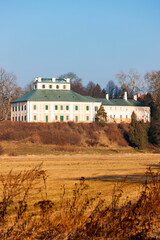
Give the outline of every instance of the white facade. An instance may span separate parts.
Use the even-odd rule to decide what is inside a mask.
[[[133,111],[136,113],[138,120],[150,121],[150,107],[143,104],[137,101],[136,96],[134,96],[134,100],[127,99],[127,93],[125,93],[123,99],[110,100],[108,94],[106,95],[106,99],[96,99],[88,97],[82,96],[70,90],[70,79],[43,78],[35,78],[34,85],[34,90],[11,103],[11,120],[15,121],[38,122],[49,122],[64,121],[87,122],[94,122],[97,111],[102,104],[107,114],[107,118],[108,122],[118,122],[116,123],[125,122],[130,122]]]

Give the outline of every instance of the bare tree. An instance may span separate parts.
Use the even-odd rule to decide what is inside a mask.
[[[21,90],[20,89],[17,85],[16,82],[16,77],[13,73],[9,73],[4,70],[6,69],[0,69],[0,121],[9,119],[8,118],[8,116],[10,112],[10,103],[14,97],[15,96],[19,97],[20,93],[17,92]]]
[[[131,96],[135,94],[136,94],[142,90],[141,87],[142,84],[140,79],[140,75],[132,69],[131,68],[128,74],[127,74],[121,71],[120,73],[116,74],[117,79],[118,78],[120,85],[122,89],[122,92],[127,91],[128,95]]]

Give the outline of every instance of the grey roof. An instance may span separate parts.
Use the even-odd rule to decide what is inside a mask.
[[[73,90],[32,90],[32,91],[13,101],[11,103],[21,102],[32,101],[65,101],[82,102],[93,102],[96,100],[92,99],[91,99],[85,96],[83,96],[77,93],[72,91]]]
[[[130,99],[126,100],[122,99],[110,99],[108,100],[104,98],[94,98],[90,96],[83,96],[71,90],[32,90],[32,91],[13,101],[11,103],[25,102],[30,101],[63,101],[82,102],[100,102],[105,106],[109,105],[110,106],[148,106],[144,104],[144,103]]]

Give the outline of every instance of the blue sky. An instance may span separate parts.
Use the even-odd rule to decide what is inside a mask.
[[[18,84],[22,87],[26,85],[37,76],[46,77],[55,77],[68,72],[73,72],[82,78],[84,86],[90,81],[98,83],[104,88],[109,80],[116,80],[115,75],[122,70],[127,73],[131,68],[134,69],[143,76],[147,71],[156,70],[160,70],[160,0],[13,0],[0,0],[0,27],[1,31],[0,42],[0,67],[4,68],[9,72],[15,72]]]

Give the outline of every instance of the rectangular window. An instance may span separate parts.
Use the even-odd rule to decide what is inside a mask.
[[[20,115],[18,118],[19,122],[20,120]]]
[[[34,115],[34,122],[36,119],[36,115]]]
[[[23,110],[23,104],[22,106],[22,112]]]
[[[20,110],[20,105],[19,107],[19,112]]]
[[[58,120],[58,116],[56,114],[55,118],[56,122]]]
[[[59,89],[59,85],[56,85],[56,89]]]
[[[25,106],[25,111],[26,109],[26,104]]]
[[[14,118],[13,116],[13,120],[14,122]]]
[[[25,120],[26,122],[27,118],[25,115]]]
[[[45,85],[42,85],[42,88],[45,88]]]
[[[115,119],[115,114],[114,117]]]
[[[63,89],[66,89],[66,85],[63,85]]]
[[[89,106],[86,106],[86,111],[89,111]]]
[[[55,110],[58,110],[58,106],[56,104],[55,106]]]
[[[60,108],[60,110],[63,110],[63,105],[61,105]]]
[[[45,116],[45,121],[48,122],[48,115]]]
[[[75,122],[78,122],[78,116],[75,116]]]
[[[48,105],[45,105],[45,110],[48,110]]]
[[[75,110],[77,111],[78,110],[78,106],[75,106]]]
[[[15,111],[17,111],[17,105],[15,108]]]
[[[96,111],[98,111],[98,107],[96,105],[95,110]]]
[[[66,116],[66,120],[68,121],[69,120],[69,116]]]
[[[112,118],[112,115],[110,115],[110,118]]]
[[[52,85],[49,85],[49,88],[52,89]]]
[[[23,120],[23,115],[22,117],[22,122]]]
[[[120,115],[121,120],[122,119],[122,115]]]
[[[128,115],[126,115],[126,119],[128,119]]]
[[[34,104],[33,109],[36,110],[36,105],[35,106]]]
[[[12,111],[14,111],[14,107],[12,107]]]
[[[89,116],[86,116],[86,120],[89,121]]]
[[[67,110],[69,110],[69,106],[67,104],[66,109]]]
[[[64,121],[64,116],[60,116],[60,121]]]
[[[17,117],[15,117],[16,122],[17,121]]]

